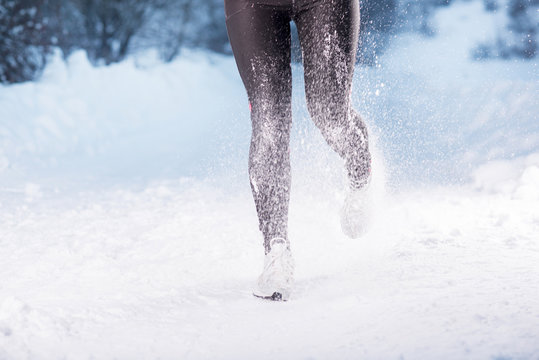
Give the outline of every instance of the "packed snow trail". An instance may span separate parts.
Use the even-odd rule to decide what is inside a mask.
[[[297,192],[291,202],[290,235],[297,266],[297,285],[289,303],[269,303],[252,298],[251,289],[262,265],[263,253],[249,191],[228,194],[212,185],[186,179],[152,184],[143,190],[116,189],[41,200],[22,200],[19,206],[1,208],[0,359],[159,358],[285,358],[480,358],[538,359],[539,355],[539,261],[539,219],[538,210],[539,154],[527,159],[501,191],[494,191],[478,177],[476,187],[425,189],[388,197],[380,210],[383,214],[366,237],[352,241],[340,233],[337,194],[328,196]]]
[[[172,64],[153,63],[150,58],[136,58],[105,68],[91,68],[83,53],[75,53],[65,64],[58,59],[49,66],[40,82],[0,87],[0,359],[175,359],[286,358],[337,359],[539,359],[539,172],[538,76],[534,62],[469,62],[467,49],[488,33],[488,17],[479,1],[456,2],[439,13],[439,34],[429,39],[403,35],[380,61],[380,67],[357,69],[353,100],[369,121],[375,145],[376,220],[371,230],[359,240],[350,240],[341,233],[338,213],[344,197],[345,183],[338,157],[331,152],[306,115],[301,89],[301,72],[295,67],[290,237],[297,270],[295,291],[288,303],[267,303],[250,294],[263,263],[263,248],[246,173],[250,129],[244,91],[232,58],[189,53]]]

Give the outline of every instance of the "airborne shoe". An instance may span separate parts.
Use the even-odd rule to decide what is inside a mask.
[[[262,273],[259,277],[257,286],[253,293],[254,296],[277,301],[288,301],[293,283],[294,263],[289,247],[288,242],[282,238],[275,238],[270,241],[270,252],[266,254],[265,259],[264,269]]]
[[[367,231],[367,229],[370,224],[372,216],[373,201],[372,196],[372,191],[369,178],[369,180],[365,185],[358,189],[351,189],[346,198],[343,206],[341,210],[341,227],[344,234],[353,239],[358,238]]]

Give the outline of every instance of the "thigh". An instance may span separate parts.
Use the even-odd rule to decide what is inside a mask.
[[[279,97],[288,92],[291,85],[290,50],[290,18],[288,13],[282,9],[265,5],[252,0],[225,0],[226,19],[227,29],[231,45],[240,75],[246,88],[251,103],[256,100],[259,95]]]
[[[355,62],[359,29],[359,0],[304,0],[308,6],[299,13],[295,19],[302,48],[305,77],[305,83],[307,96],[310,103],[329,105],[328,101],[334,104],[348,104],[348,100]]]

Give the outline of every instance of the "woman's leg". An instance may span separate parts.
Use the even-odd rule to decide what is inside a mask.
[[[368,139],[366,125],[357,112],[350,105],[350,94],[357,47],[359,27],[359,2],[355,0],[325,0],[305,1],[306,5],[295,17],[302,48],[305,77],[305,85],[308,109],[315,124],[321,131],[326,141],[345,161],[352,188],[361,188],[368,180],[371,167],[371,158],[368,147]]]
[[[282,9],[256,5],[253,0],[225,0],[227,30],[240,75],[246,88],[251,108],[252,134],[249,158],[249,172],[251,187],[259,220],[259,227],[263,234],[266,254],[270,249],[270,239],[275,238],[283,238],[287,243],[287,227],[290,183],[289,139],[292,119],[291,104],[290,30],[290,15]]]

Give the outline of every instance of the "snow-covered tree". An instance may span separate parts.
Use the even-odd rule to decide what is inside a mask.
[[[499,29],[494,41],[480,44],[472,51],[472,55],[475,59],[482,60],[490,58],[501,58],[505,59],[514,58],[521,58],[530,59],[535,57],[537,52],[537,34],[539,30],[539,26],[537,14],[539,11],[539,0],[484,0],[486,10],[493,12],[505,11],[507,22]]]
[[[389,40],[391,32],[393,31],[396,20],[397,0],[362,0],[360,14],[361,22],[359,54],[358,59],[361,63],[370,64],[375,64],[377,55],[383,51]]]
[[[158,49],[161,56],[165,61],[171,61],[180,54],[182,48],[203,48],[222,53],[230,53],[224,17],[224,8],[222,0],[161,0],[159,4],[155,4],[150,17],[143,28],[136,36],[134,40],[136,49],[154,47]]]
[[[526,58],[534,58],[537,50],[537,44],[536,40],[537,32],[539,27],[537,14],[539,11],[539,1],[535,0],[510,0],[508,10],[508,14],[511,19],[508,26],[512,37],[508,44],[513,54]]]
[[[46,24],[44,21],[42,12],[43,0],[2,0],[0,3],[0,82],[5,83],[13,83],[25,81],[33,79],[38,75],[45,65],[46,61],[46,56],[49,50],[46,32]]]
[[[74,49],[81,48],[86,42],[86,33],[84,27],[84,17],[77,5],[79,0],[45,0],[43,7],[43,20],[46,24],[47,38],[50,45],[60,48],[66,58]]]
[[[398,3],[398,18],[397,20],[399,31],[413,31],[418,32],[426,36],[434,36],[436,32],[435,26],[432,22],[432,16],[439,7],[450,5],[451,0],[400,0]]]
[[[82,45],[86,50],[90,59],[96,63],[102,61],[106,64],[121,61],[128,53],[130,44],[134,36],[145,23],[151,8],[152,0],[73,0],[76,4],[84,19],[85,39]]]

